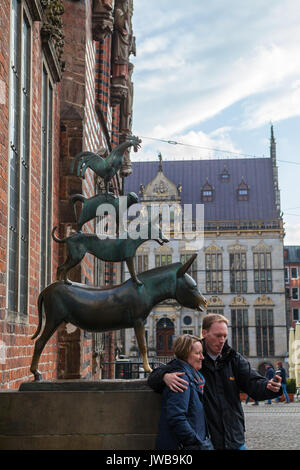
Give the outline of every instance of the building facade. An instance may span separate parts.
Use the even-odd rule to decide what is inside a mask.
[[[132,28],[133,0],[5,0],[1,3],[0,14],[2,30],[8,32],[8,40],[0,42],[0,143],[1,147],[0,160],[1,245],[0,266],[0,378],[2,388],[17,388],[22,381],[31,379],[30,366],[34,343],[31,338],[38,324],[37,299],[41,290],[56,279],[56,268],[65,258],[65,248],[52,241],[51,230],[56,225],[59,237],[64,237],[76,230],[75,218],[70,196],[77,193],[90,197],[104,190],[103,182],[89,170],[84,180],[74,176],[70,168],[73,157],[83,150],[96,152],[100,149],[110,151],[131,133],[133,88],[130,55],[135,53],[135,43]],[[93,335],[66,324],[51,338],[41,356],[40,367],[44,379],[91,377],[102,377],[101,361],[110,362],[115,356],[115,335],[111,333]],[[120,266],[97,262],[92,256],[86,256],[83,262],[70,273],[70,279],[84,283],[102,286],[119,282],[121,278]],[[123,193],[123,179],[132,172],[129,152],[122,168],[111,182],[110,191],[117,195]],[[91,221],[82,228],[87,232],[95,232],[95,222]]]
[[[287,317],[287,323],[288,327],[295,328],[296,322],[300,322],[300,246],[284,246],[285,285],[286,293]]]
[[[250,360],[252,366],[263,371],[262,364],[285,358],[287,351],[287,330],[285,308],[283,246],[284,231],[280,211],[280,200],[276,162],[276,146],[272,127],[271,134],[270,158],[229,159],[188,161],[133,162],[133,172],[126,182],[126,191],[139,191],[141,203],[145,205],[162,203],[170,207],[170,221],[176,223],[176,214],[181,206],[184,211],[189,204],[195,209],[197,205],[204,205],[204,236],[201,242],[201,233],[195,232],[197,242],[175,239],[161,247],[153,241],[149,241],[140,248],[136,257],[137,271],[149,269],[157,266],[185,260],[193,253],[199,253],[190,269],[190,273],[207,299],[208,303],[207,311],[203,313],[180,307],[176,302],[170,301],[158,305],[149,316],[146,324],[149,354],[158,361],[171,355],[173,338],[183,333],[200,335],[203,316],[207,313],[222,313],[229,321],[229,343]],[[125,357],[138,356],[133,334],[128,329],[125,347]]]

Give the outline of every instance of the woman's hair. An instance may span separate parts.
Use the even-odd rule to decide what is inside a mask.
[[[228,324],[228,319],[224,316],[220,314],[206,314],[208,315],[204,316],[202,324],[202,329],[206,330],[210,330],[209,329],[213,323],[218,322],[222,322],[226,323],[227,326]]]
[[[188,334],[184,334],[176,338],[173,348],[176,356],[179,359],[186,361],[190,353],[195,342],[201,342],[200,338],[196,336]]]

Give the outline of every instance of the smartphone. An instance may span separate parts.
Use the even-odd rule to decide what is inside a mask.
[[[281,371],[280,370],[276,370],[273,378],[271,379],[275,382],[278,382],[278,379],[275,377],[276,375],[281,376]]]

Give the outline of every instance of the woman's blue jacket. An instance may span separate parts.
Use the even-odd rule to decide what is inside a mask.
[[[207,436],[207,430],[202,400],[205,381],[201,373],[184,361],[176,359],[178,367],[177,371],[186,373],[180,377],[189,382],[190,386],[183,392],[173,392],[169,387],[165,387],[163,392],[158,434],[156,445],[156,450],[174,450],[178,449],[179,445],[187,446],[196,444],[205,440]]]

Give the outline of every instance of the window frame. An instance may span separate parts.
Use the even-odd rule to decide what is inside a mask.
[[[214,252],[209,252],[205,253],[205,288],[207,293],[212,294],[219,294],[223,293],[224,288],[223,277],[223,253],[216,251]],[[215,261],[213,260],[215,256]]]
[[[248,309],[242,308],[236,307],[238,308],[231,308],[231,329],[232,337],[231,341],[233,349],[245,356],[249,356],[249,324]]]
[[[274,356],[275,352],[274,324],[274,310],[265,306],[260,308],[255,308],[255,316],[256,338],[256,349],[257,347],[256,355],[259,357],[270,357]]]
[[[149,254],[147,253],[137,253],[135,257],[135,265],[136,273],[138,274],[142,272],[147,271],[149,268]]]
[[[292,280],[297,280],[299,277],[299,272],[298,267],[294,266],[292,267],[290,267],[291,279]],[[297,275],[295,276],[293,276],[293,270],[296,270]]]
[[[292,287],[291,290],[291,300],[299,300],[299,288],[297,287]],[[294,297],[294,291],[298,292],[296,293],[296,297]]]
[[[300,309],[298,308],[293,308],[292,311],[292,321],[300,321]],[[295,315],[295,311],[297,311],[297,314],[295,318]]]
[[[247,293],[248,286],[247,277],[247,255],[246,251],[240,251],[236,252],[229,253],[229,260],[230,282],[230,293],[234,293],[239,294]],[[237,267],[239,263],[240,267],[242,264],[242,256],[245,262],[245,267],[242,269]],[[239,282],[240,284],[240,289],[237,288]],[[238,255],[240,259],[238,263],[237,260]],[[233,258],[233,264],[232,261],[232,256]]]
[[[41,180],[40,205],[41,214],[40,235],[40,289],[42,289],[52,282],[52,255],[53,249],[51,232],[53,217],[53,193],[52,189],[53,183],[53,142],[54,138],[53,134],[54,124],[54,81],[47,63],[46,57],[43,55],[41,74],[42,78],[41,97],[41,149],[40,176]],[[46,217],[44,218],[42,213],[43,205],[45,208]],[[46,101],[44,110],[44,97]],[[43,198],[43,189],[45,192]]]
[[[9,118],[9,148],[8,189],[8,217],[7,240],[7,274],[6,297],[6,307],[9,313],[15,318],[20,314],[20,320],[28,317],[29,292],[30,252],[30,230],[31,226],[30,215],[31,211],[30,190],[31,183],[32,113],[32,86],[33,20],[25,0],[14,0],[11,2],[10,39]],[[15,249],[11,248],[14,243]]]
[[[253,266],[254,288],[254,293],[271,293],[273,288],[272,271],[272,260],[271,251],[259,252],[253,251]],[[263,256],[263,262],[261,261]]]
[[[172,264],[172,254],[168,253],[155,253],[155,267],[159,267],[164,266],[171,264]],[[162,257],[166,256],[166,263],[162,263]],[[157,262],[158,260],[159,258],[159,263]]]
[[[284,267],[284,279],[286,284],[289,283],[289,269],[288,267]]]

